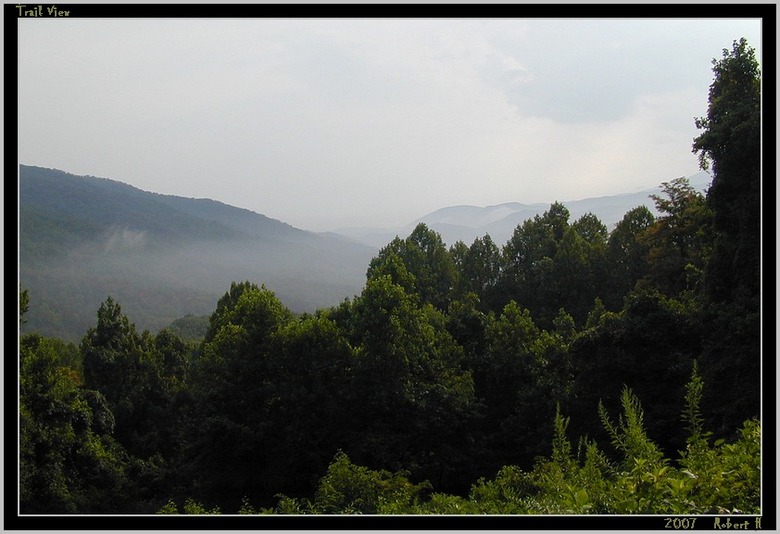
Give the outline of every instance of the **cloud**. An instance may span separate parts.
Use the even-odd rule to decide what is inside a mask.
[[[712,58],[743,33],[757,45],[760,20],[566,19],[75,19],[66,21],[20,21],[20,156],[24,163],[113,178],[155,192],[216,199],[314,230],[362,224],[400,225],[446,205],[548,201],[631,190],[697,170],[691,150],[694,116],[705,115]]]

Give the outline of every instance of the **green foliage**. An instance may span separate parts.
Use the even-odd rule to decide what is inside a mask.
[[[707,260],[711,246],[711,235],[710,224],[712,215],[706,205],[705,198],[693,188],[684,176],[671,181],[662,183],[662,189],[665,196],[652,195],[658,210],[663,214],[638,238],[646,243],[649,248],[648,254],[649,270],[647,278],[650,283],[667,294],[676,295],[684,291],[696,291],[700,289],[701,272]]]
[[[554,260],[558,250],[558,245],[569,226],[569,211],[561,204],[556,202],[542,215],[527,220],[517,227],[512,236],[502,250],[502,263],[503,267],[499,287],[506,300],[514,300],[533,310],[543,323],[549,324],[560,305],[553,312],[549,304],[561,302],[556,297],[557,288],[553,278]]]
[[[293,316],[270,291],[249,283],[231,285],[231,289],[220,301],[211,319],[211,325],[200,356],[191,366],[189,374],[189,399],[183,407],[184,427],[182,431],[184,468],[201,492],[197,497],[216,502],[227,492],[240,495],[252,495],[260,491],[268,491],[266,483],[277,482],[276,478],[266,480],[265,473],[273,459],[257,455],[257,451],[266,449],[270,438],[275,431],[271,416],[277,391],[273,379],[278,364],[275,359],[274,340],[277,331],[293,320]]]
[[[501,254],[499,249],[487,233],[484,237],[475,239],[471,246],[467,247],[461,241],[455,244],[450,251],[458,273],[456,288],[456,294],[461,297],[469,293],[477,295],[480,300],[486,303],[496,300],[495,290],[500,277],[501,267]]]
[[[685,404],[685,408],[682,414],[682,420],[688,425],[687,429],[689,436],[688,440],[689,444],[699,442],[707,437],[703,430],[703,417],[701,413],[701,403],[703,387],[703,382],[698,370],[698,364],[694,359],[690,380],[686,385]]]
[[[490,319],[488,315],[481,311],[479,298],[475,293],[469,292],[461,299],[453,301],[447,311],[446,317],[447,323],[447,330],[453,338],[464,349],[464,367],[471,370],[476,376],[482,369],[485,364],[484,352],[486,346],[485,329]]]
[[[739,432],[739,439],[733,443],[727,443],[722,439],[716,440],[712,447],[702,441],[692,442],[682,456],[680,463],[684,474],[689,477],[690,495],[695,498],[695,511],[699,513],[709,513],[713,510],[737,513],[760,514],[761,462],[761,423],[757,420],[753,419],[744,422]]]
[[[702,404],[707,414],[708,423],[718,437],[729,437],[729,432],[747,419],[759,416],[761,412],[761,389],[755,386],[761,382],[762,343],[761,312],[754,303],[742,298],[732,302],[711,307],[701,320],[704,327],[705,341],[699,360],[703,379],[710,385],[710,390],[703,393]]]
[[[162,374],[163,379],[168,382],[171,388],[176,389],[182,384],[189,366],[188,348],[182,339],[170,330],[162,330],[154,338],[151,349],[153,354],[152,358],[157,365],[159,370]]]
[[[565,436],[568,420],[557,413],[554,422],[554,434],[551,459],[537,465],[530,475],[536,493],[529,509],[546,513],[684,514],[738,512],[759,513],[760,465],[760,424],[756,421],[746,421],[739,440],[731,445],[720,440],[711,449],[702,438],[702,432],[695,428],[689,439],[689,445],[678,461],[680,468],[675,468],[672,463],[648,437],[644,426],[642,406],[636,396],[627,387],[622,393],[623,412],[617,424],[613,423],[605,409],[600,406],[600,416],[620,457],[619,464],[614,464],[599,450],[594,442],[581,439],[579,460],[572,458],[570,441]],[[688,391],[693,393],[700,388],[701,381],[694,372]],[[695,402],[695,393],[688,400]]]
[[[637,281],[645,277],[649,272],[648,255],[651,247],[642,237],[655,223],[655,217],[646,206],[639,206],[627,212],[609,235],[606,253],[606,261],[609,266],[609,271],[605,277],[609,282],[603,296],[605,303],[610,310],[618,309],[622,304],[622,300],[626,293],[633,289]]]
[[[508,463],[530,465],[534,457],[544,453],[547,445],[546,423],[554,416],[556,404],[567,395],[571,381],[566,342],[572,333],[572,318],[564,312],[560,312],[556,322],[560,328],[560,332],[548,332],[538,328],[528,310],[511,301],[500,316],[488,322],[485,331],[486,345],[484,369],[477,394],[484,403],[485,426],[487,427],[485,448]]]
[[[126,477],[128,460],[124,452],[110,436],[111,424],[101,423],[105,416],[97,409],[93,410],[91,399],[99,403],[102,398],[99,393],[80,389],[78,375],[71,369],[61,366],[56,351],[61,344],[36,335],[22,337],[20,344],[20,438],[20,508],[23,513],[41,513],[108,512],[122,507],[126,498],[124,491],[128,484]]]
[[[648,423],[651,434],[660,437],[659,446],[665,450],[676,450],[684,445],[685,435],[678,423],[678,408],[693,361],[701,352],[703,332],[698,313],[685,304],[655,292],[635,292],[627,296],[623,309],[617,313],[604,313],[595,327],[585,330],[572,341],[569,352],[573,368],[573,382],[567,410],[572,414],[576,432],[600,439],[609,439],[601,428],[600,420],[595,416],[600,401],[609,412],[622,408],[622,399],[618,393],[626,385],[645,401],[648,411]]]
[[[713,61],[714,78],[709,91],[709,103],[707,117],[696,119],[696,127],[704,131],[693,142],[693,151],[699,155],[701,168],[708,168],[711,163],[714,176],[712,185],[707,194],[707,203],[714,215],[715,244],[711,259],[707,266],[706,286],[708,298],[719,303],[732,300],[743,291],[757,297],[760,286],[761,164],[761,73],[754,49],[743,38],[733,42],[731,50],[724,49],[722,59]]]
[[[574,338],[576,334],[576,326],[574,318],[562,307],[553,321],[553,332],[559,336],[563,341],[568,342]]]
[[[624,388],[621,398],[623,411],[616,425],[602,406],[600,415],[612,438],[612,443],[620,455],[620,462],[614,463],[589,439],[580,439],[576,456],[566,434],[569,421],[558,409],[553,420],[552,452],[550,457],[541,459],[529,473],[511,465],[501,468],[494,479],[481,478],[473,484],[467,498],[432,491],[429,483],[414,484],[409,481],[405,472],[374,471],[352,463],[344,453],[337,454],[320,483],[313,502],[282,496],[274,513],[469,514],[665,514],[739,513],[760,514],[760,422],[745,421],[738,440],[730,445],[719,439],[712,448],[692,433],[687,452],[682,453],[676,468],[647,436],[640,401],[628,388]],[[689,383],[689,392],[700,390],[701,381],[695,371]],[[695,402],[696,394],[688,395],[688,402]]]
[[[334,451],[344,444],[346,431],[350,425],[351,411],[348,407],[350,378],[349,370],[354,363],[354,352],[335,322],[324,315],[304,316],[281,326],[271,337],[269,353],[269,374],[264,381],[264,388],[268,389],[268,403],[267,426],[273,434],[267,442],[264,454],[269,463],[265,478],[278,492],[311,487],[313,473],[321,473],[328,464]]]
[[[240,326],[248,334],[250,343],[261,344],[275,328],[279,324],[292,318],[292,314],[287,308],[283,306],[274,293],[265,288],[248,282],[244,282],[240,284],[232,283],[230,290],[217,302],[217,308],[211,317],[208,331],[205,340],[207,344],[216,336],[221,328],[228,325]]]
[[[629,459],[635,463],[641,462],[652,467],[663,462],[663,455],[656,445],[648,439],[644,424],[644,414],[639,399],[628,388],[624,388],[621,397],[621,402],[625,416],[620,417],[617,425],[613,424],[603,404],[599,403],[599,416],[604,427],[608,432],[613,446],[624,455],[624,458]],[[633,465],[623,465],[623,469],[637,467]]]
[[[713,59],[713,79],[709,92],[709,104],[706,117],[696,119],[696,127],[703,131],[693,142],[693,152],[698,153],[702,168],[712,167],[713,181],[706,198],[707,207],[712,213],[713,246],[703,270],[705,303],[709,314],[704,320],[708,326],[707,341],[700,359],[703,376],[712,387],[713,394],[703,396],[712,427],[719,436],[745,419],[758,416],[760,411],[759,389],[754,386],[760,381],[761,329],[761,212],[766,213],[769,206],[762,207],[761,182],[761,85],[761,70],[754,50],[744,38],[732,43],[731,49],[724,49],[721,60]]]
[[[611,267],[607,264],[607,229],[595,215],[587,213],[569,225],[569,212],[562,204],[555,202],[548,211],[524,222],[516,228],[511,238],[502,249],[500,271],[496,277],[495,288],[491,294],[494,305],[500,302],[502,307],[508,300],[514,300],[530,310],[538,324],[543,328],[550,328],[560,309],[565,309],[574,319],[577,325],[583,323],[595,298],[606,295],[610,290]]]
[[[147,332],[138,334],[127,316],[123,314],[119,304],[109,296],[97,311],[97,326],[88,330],[81,343],[80,350],[83,357],[84,383],[86,387],[101,392],[116,420],[115,436],[128,450],[131,455],[146,459],[158,453],[168,456],[174,448],[171,438],[172,402],[173,396],[180,390],[187,367],[187,347],[179,338],[167,331],[161,332],[156,338]]]
[[[745,146],[752,146],[756,139],[751,138],[739,140],[747,133],[756,133],[750,128],[755,127],[756,113],[760,104],[760,89],[761,73],[754,49],[750,47],[745,39],[741,37],[740,41],[734,41],[731,50],[723,49],[722,60],[712,60],[714,77],[709,93],[708,117],[696,119],[697,128],[706,130],[694,141],[694,152],[699,153],[701,167],[707,169],[711,163],[717,175],[722,164],[731,162],[730,158],[744,158],[751,155],[744,152]]]
[[[159,509],[156,513],[162,515],[174,515],[178,514],[178,507],[175,502],[171,498],[164,506]]]
[[[393,282],[389,276],[368,279],[364,292],[351,305],[346,332],[355,352],[348,398],[354,420],[351,426],[353,455],[365,462],[408,466],[415,474],[437,472],[437,480],[450,477],[460,462],[468,462],[464,448],[454,446],[468,441],[474,401],[473,381],[470,373],[460,368],[464,352],[448,332],[445,316],[429,304],[420,306],[418,299]]]
[[[328,466],[326,474],[320,480],[313,500],[291,498],[284,495],[278,495],[278,502],[272,513],[295,515],[300,514],[395,514],[412,513],[421,497],[431,489],[428,482],[417,484],[410,483],[407,471],[390,472],[385,470],[376,471],[354,464],[343,451],[339,451]],[[241,509],[246,509],[246,502]]]
[[[559,465],[564,473],[569,470],[572,459],[571,455],[572,451],[572,447],[566,435],[566,430],[569,424],[570,419],[563,417],[560,411],[560,406],[557,406],[554,421],[554,432],[552,446],[552,460]]]
[[[447,309],[456,280],[456,273],[452,256],[446,248],[439,234],[420,223],[404,241],[397,237],[381,251],[370,263],[367,274],[368,280],[388,275],[394,283],[404,288],[409,295],[417,294],[423,303],[428,303],[441,310]]]
[[[486,327],[487,353],[488,366],[485,371],[485,382],[480,394],[493,413],[488,415],[498,424],[512,414],[515,409],[518,390],[532,387],[536,380],[542,363],[538,356],[536,347],[540,334],[527,309],[521,309],[519,305],[512,300],[504,309],[501,315],[495,320],[490,322]]]
[[[557,288],[556,296],[560,305],[570,313],[578,324],[582,324],[595,298],[603,294],[604,282],[607,278],[609,268],[606,262],[606,243],[607,233],[606,228],[593,214],[587,213],[571,225],[560,242],[554,260],[555,264],[554,277]]]
[[[159,509],[156,513],[160,515],[221,515],[220,507],[215,507],[209,510],[202,504],[191,498],[187,498],[183,504],[181,513],[177,505],[173,500],[169,500],[164,506]]]
[[[354,465],[344,453],[340,452],[329,466],[327,473],[320,481],[311,509],[314,513],[335,514],[356,514],[403,513],[414,504],[421,492],[426,491],[430,486],[426,483],[415,485],[408,481],[408,473],[404,472],[372,471],[364,467]]]
[[[393,247],[393,249],[384,251],[384,257],[381,252],[369,267],[367,277],[371,279],[389,276],[393,283],[402,287],[409,294],[416,294],[417,281],[416,276],[409,271],[403,259],[397,251],[401,251],[405,245],[397,238],[387,247]]]
[[[597,216],[590,212],[584,214],[570,226],[588,243],[606,245],[608,235],[608,231],[605,225],[599,220]]]
[[[433,493],[428,500],[413,507],[405,513],[421,515],[455,515],[488,513],[490,512],[482,512],[480,507],[476,505],[473,501],[460,496],[437,493]]]
[[[594,328],[598,326],[604,317],[606,313],[608,313],[606,308],[602,300],[598,297],[594,300],[593,307],[588,314],[585,324],[585,328]]]
[[[217,302],[217,306],[209,319],[209,325],[206,331],[205,340],[207,342],[212,340],[223,326],[231,323],[235,324],[236,312],[236,308],[239,300],[244,293],[259,292],[261,288],[249,281],[243,282],[231,282],[230,288]],[[262,288],[265,294],[265,287]]]

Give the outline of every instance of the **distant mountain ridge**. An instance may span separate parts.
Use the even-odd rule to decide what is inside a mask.
[[[483,207],[466,205],[444,207],[417,219],[402,227],[392,228],[349,228],[336,231],[357,241],[377,247],[382,247],[397,235],[403,237],[409,234],[417,224],[423,223],[440,234],[445,243],[451,245],[460,240],[469,245],[476,239],[488,234],[497,245],[502,246],[510,239],[516,227],[524,221],[547,211],[552,203],[543,203],[523,204],[516,201]],[[589,212],[595,214],[610,230],[622,219],[626,212],[640,205],[645,205],[657,216],[657,211],[650,195],[661,194],[660,182],[658,187],[637,192],[560,202],[569,209],[571,222]],[[701,193],[705,192],[711,181],[711,175],[704,171],[688,177],[692,186]]]
[[[367,265],[378,249],[337,237],[308,232],[269,217],[208,199],[196,199],[146,192],[121,182],[90,176],[76,176],[60,170],[20,165],[19,185],[20,285],[30,290],[31,301],[26,329],[77,341],[94,322],[99,304],[109,295],[115,298],[139,328],[154,331],[187,314],[210,314],[231,282],[247,280],[268,286],[292,311],[312,311],[335,304],[362,291]]]

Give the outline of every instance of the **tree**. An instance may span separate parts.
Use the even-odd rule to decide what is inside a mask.
[[[733,43],[731,51],[724,49],[722,59],[713,61],[714,78],[710,88],[707,116],[696,120],[696,127],[704,131],[693,141],[693,151],[699,154],[701,168],[712,167],[713,180],[705,201],[713,216],[714,246],[705,268],[704,287],[710,314],[707,320],[710,330],[700,362],[705,380],[711,385],[710,394],[705,394],[704,404],[712,418],[710,424],[717,433],[724,433],[744,419],[759,415],[760,407],[759,388],[755,387],[760,380],[761,332],[760,328],[761,240],[761,74],[755,51],[744,38]],[[763,231],[771,242],[774,229],[771,224]]]
[[[595,214],[588,212],[583,215],[571,225],[573,230],[584,240],[587,245],[585,249],[585,264],[583,272],[574,276],[584,280],[588,285],[582,287],[582,292],[586,294],[574,300],[578,306],[572,306],[565,299],[561,304],[566,310],[573,314],[580,325],[586,318],[587,312],[595,298],[603,297],[612,289],[608,278],[612,268],[607,261],[607,246],[609,234],[607,228]],[[568,298],[574,295],[563,295]]]
[[[500,276],[501,262],[501,256],[500,251],[487,233],[484,237],[475,239],[469,248],[459,241],[451,248],[450,252],[457,265],[458,274],[457,294],[460,298],[470,292],[477,295],[484,306],[494,300],[494,292]]]
[[[511,238],[502,249],[502,262],[501,275],[497,292],[503,298],[495,303],[503,307],[512,299],[529,310],[539,325],[546,328],[550,327],[560,307],[560,293],[555,274],[555,258],[568,228],[569,210],[562,204],[555,201],[545,213],[526,220],[516,228]]]
[[[430,303],[440,310],[445,310],[452,296],[452,292],[456,282],[456,272],[453,260],[440,235],[427,227],[424,223],[419,223],[406,239],[402,240],[397,237],[379,252],[377,256],[371,260],[366,278],[375,278],[390,274],[394,283],[402,285],[409,295],[417,294],[423,303]]]
[[[707,208],[704,197],[691,186],[687,178],[681,177],[662,184],[663,195],[650,195],[662,215],[639,237],[649,248],[648,256],[649,270],[647,278],[652,285],[668,295],[676,296],[685,291],[696,293],[700,288],[701,275],[709,252],[711,237],[710,229],[711,213]]]
[[[380,255],[373,259],[370,264],[367,276],[368,279],[373,279],[385,276],[389,276],[393,283],[402,287],[409,294],[414,295],[417,287],[417,279],[415,275],[410,272],[402,256],[404,253],[405,245],[397,236],[386,248],[380,251]]]
[[[335,322],[322,313],[307,315],[283,324],[272,335],[268,352],[269,374],[264,382],[269,391],[268,426],[273,429],[274,437],[266,441],[264,455],[268,460],[264,478],[275,492],[313,491],[314,475],[323,472],[335,452],[349,445],[346,435],[352,427],[353,412],[347,408],[350,369],[354,364],[353,350],[342,331]]]
[[[518,390],[532,387],[536,378],[535,373],[540,367],[534,347],[541,332],[534,323],[529,311],[522,308],[513,301],[506,305],[500,316],[488,325],[486,336],[488,345],[489,371],[485,390],[480,392],[498,423],[506,418],[515,410]]]
[[[271,459],[265,453],[274,446],[277,430],[270,416],[275,399],[275,361],[273,353],[273,338],[277,330],[293,320],[292,314],[271,291],[253,284],[231,284],[231,291],[221,299],[213,315],[201,357],[191,366],[191,400],[186,410],[186,431],[184,435],[182,475],[198,490],[197,497],[229,507],[232,501],[238,502],[242,495],[265,496],[272,494],[265,476]]]
[[[395,469],[402,466],[422,477],[432,479],[438,484],[452,484],[454,475],[460,476],[463,466],[469,466],[469,458],[466,452],[470,437],[469,432],[474,405],[473,381],[470,373],[462,369],[463,350],[447,331],[445,315],[430,304],[421,304],[414,295],[409,295],[388,276],[369,279],[361,295],[354,300],[346,322],[348,338],[355,351],[348,405],[352,417],[350,454],[365,463]]]
[[[706,284],[708,297],[715,302],[733,299],[742,290],[753,296],[758,294],[760,275],[760,252],[761,108],[761,72],[754,51],[743,38],[734,42],[731,51],[724,49],[722,60],[713,60],[714,79],[709,89],[709,105],[706,117],[696,119],[696,127],[704,131],[693,141],[693,152],[698,154],[702,170],[712,166],[713,182],[707,194],[707,204],[714,214],[715,246],[707,271]]]
[[[184,381],[186,372],[188,368],[189,363],[187,346],[183,340],[169,329],[164,329],[157,334],[154,338],[153,345],[153,350],[155,354],[155,359],[161,368],[163,375],[172,387],[179,385]]]
[[[556,398],[568,386],[562,383],[568,372],[562,336],[539,329],[534,323],[528,310],[511,301],[497,318],[488,323],[485,334],[487,346],[484,369],[477,394],[485,405],[486,448],[490,453],[491,468],[497,468],[509,462],[529,466],[535,456],[542,453],[546,445],[545,424],[554,413]],[[557,324],[573,323],[570,316],[561,312]]]
[[[555,256],[551,284],[555,293],[549,307],[555,305],[571,313],[577,323],[582,324],[585,320],[588,312],[599,292],[599,287],[603,279],[600,275],[600,267],[603,263],[604,242],[598,240],[594,243],[588,242],[578,231],[573,224],[564,234]]]
[[[605,305],[612,310],[616,310],[622,307],[623,298],[635,285],[637,281],[647,275],[649,268],[647,258],[649,251],[649,246],[646,241],[639,239],[655,222],[655,217],[646,206],[639,206],[627,212],[609,235],[606,254],[609,267],[607,289],[603,296]]]
[[[482,311],[479,297],[474,293],[468,293],[462,299],[456,300],[451,303],[446,316],[448,331],[453,338],[464,350],[463,366],[472,373],[476,387],[481,389],[482,381],[487,363],[485,358],[486,348],[486,338],[485,333],[487,324],[490,320],[490,315]]]
[[[605,245],[608,237],[608,232],[606,227],[595,214],[589,212],[584,214],[571,225],[578,234],[587,242],[591,244]]]
[[[157,337],[146,331],[139,334],[127,316],[123,313],[119,303],[108,297],[97,311],[97,325],[89,329],[81,342],[80,349],[83,359],[84,386],[99,392],[115,421],[113,436],[127,452],[130,458],[126,476],[132,481],[135,501],[133,511],[141,511],[162,491],[167,491],[176,473],[169,468],[179,452],[179,435],[180,407],[177,398],[184,393],[189,350],[183,341],[169,331],[163,331]]]
[[[89,329],[82,340],[80,348],[84,363],[84,379],[87,387],[99,391],[105,395],[116,416],[121,411],[132,408],[125,401],[136,377],[135,364],[141,350],[141,339],[134,326],[122,312],[120,305],[109,296],[100,306],[97,313],[97,325]]]
[[[86,513],[109,513],[123,510],[129,496],[126,472],[129,461],[123,449],[112,439],[113,417],[100,393],[80,388],[80,379],[73,370],[60,365],[60,357],[55,350],[62,344],[31,333],[20,340],[19,411],[20,511],[27,514]]]
[[[218,300],[215,311],[211,315],[209,319],[209,325],[205,337],[205,341],[207,342],[213,339],[220,328],[229,322],[229,315],[235,308],[239,299],[244,292],[256,290],[260,289],[257,285],[248,281],[245,281],[240,283],[232,282],[228,291]]]

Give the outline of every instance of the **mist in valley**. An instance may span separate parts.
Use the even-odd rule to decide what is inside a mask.
[[[162,241],[144,231],[127,227],[113,227],[103,232],[98,239],[80,242],[63,256],[33,263],[21,260],[21,282],[31,291],[31,305],[23,331],[35,331],[76,341],[94,324],[98,306],[109,296],[120,303],[124,311],[140,330],[158,331],[185,314],[207,315],[213,312],[219,297],[226,292],[234,281],[250,281],[274,291],[283,303],[295,313],[310,312],[336,304],[361,292],[368,263],[377,250],[304,235],[296,244],[258,237],[182,242]]]

